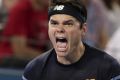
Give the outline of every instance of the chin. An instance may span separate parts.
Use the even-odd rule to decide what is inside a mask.
[[[60,51],[56,51],[57,56],[62,57],[63,57],[67,56],[67,52]]]

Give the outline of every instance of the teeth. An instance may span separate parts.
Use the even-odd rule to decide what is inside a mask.
[[[62,37],[60,38],[57,39],[66,39]]]
[[[55,39],[67,39],[64,37],[58,37]]]
[[[56,37],[56,39],[67,39],[64,37]]]
[[[62,37],[60,38],[56,38],[56,42],[59,42],[57,41],[62,42],[67,42],[67,39]]]

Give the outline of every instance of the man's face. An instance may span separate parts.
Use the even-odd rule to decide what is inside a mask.
[[[81,39],[83,35],[84,35],[86,30],[85,26],[82,27],[84,28],[80,28],[81,24],[77,19],[71,16],[63,14],[55,14],[57,15],[53,15],[50,17],[49,24],[49,33],[48,31],[50,39],[53,45],[53,47],[54,47],[57,54],[57,56],[59,56],[63,57],[67,56],[75,51],[78,46],[80,46],[81,42]]]

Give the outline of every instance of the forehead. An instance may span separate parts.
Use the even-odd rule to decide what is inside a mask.
[[[77,21],[77,19],[72,16],[65,14],[54,14],[56,15],[52,15],[50,18],[50,20],[55,20],[60,21],[58,20],[63,21],[69,20],[73,21]]]

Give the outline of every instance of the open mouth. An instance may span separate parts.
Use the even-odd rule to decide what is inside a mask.
[[[67,47],[67,43],[68,43],[67,39],[64,37],[60,37],[58,38],[57,36],[56,41],[57,49],[60,51],[66,51]]]
[[[61,42],[62,43],[67,42],[67,39],[65,38],[56,38],[56,42]]]

